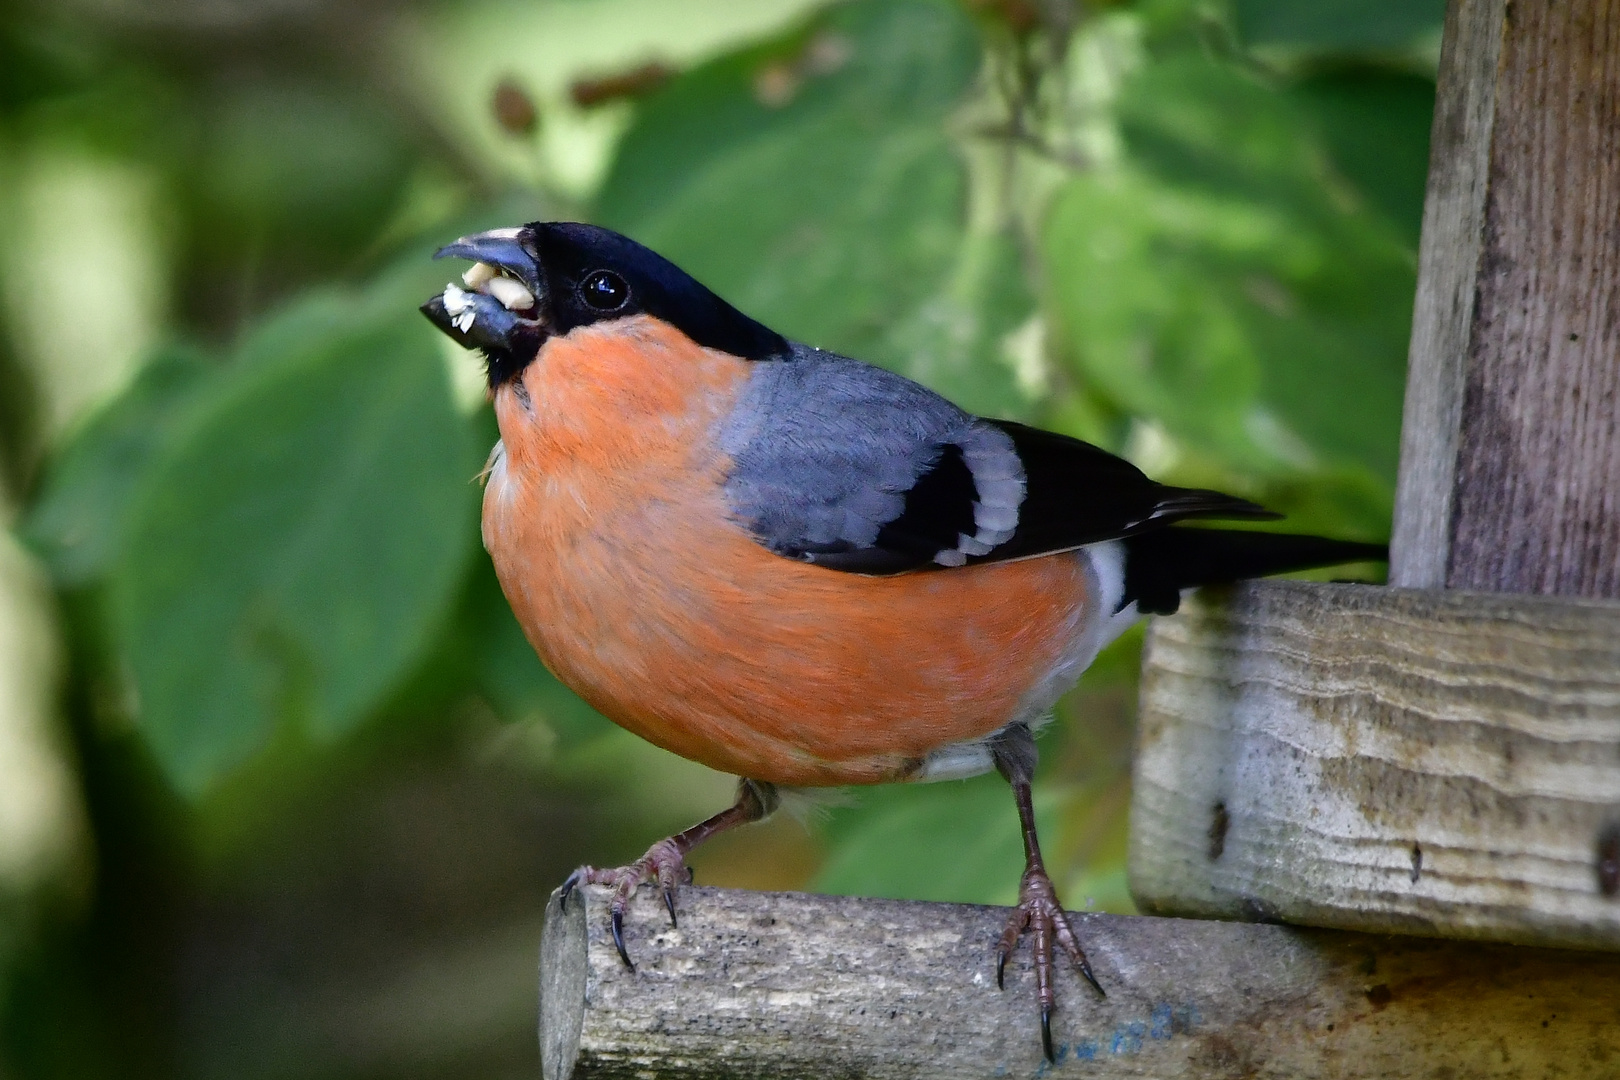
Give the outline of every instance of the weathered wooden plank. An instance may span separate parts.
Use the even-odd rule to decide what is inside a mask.
[[[1620,1069],[1620,957],[1261,925],[1097,915],[1072,916],[1108,997],[1102,1000],[1064,971],[1055,1023],[1057,1066],[1042,1063],[1030,972],[1022,957],[1009,968],[1007,990],[996,989],[990,958],[1006,909],[707,889],[683,893],[680,930],[671,930],[656,898],[638,897],[626,928],[637,971],[623,969],[606,931],[605,891],[592,889],[565,914],[548,907],[540,973],[543,1075],[549,1080],[581,1077],[965,1078],[1031,1076],[1254,1078],[1611,1077]]]
[[[1620,950],[1620,603],[1268,581],[1193,600],[1179,616],[1155,621],[1147,645],[1131,826],[1130,881],[1143,909],[1166,914],[1281,919],[1324,926]]]
[[[1390,583],[1410,588],[1436,588],[1445,585],[1467,353],[1474,320],[1476,284],[1483,252],[1485,207],[1496,99],[1496,78],[1506,0],[1453,0],[1447,11],[1432,132],[1402,432],[1401,463],[1390,564]]]
[[[1620,6],[1600,0],[1453,0],[1442,58],[1412,343],[1391,581],[1401,586],[1620,598],[1620,290]]]
[[[1620,8],[1606,0],[1516,0],[1502,46],[1485,223],[1486,241],[1462,419],[1448,585],[1455,588],[1620,598],[1620,309]]]

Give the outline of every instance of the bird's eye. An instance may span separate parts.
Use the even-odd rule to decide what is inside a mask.
[[[612,271],[598,270],[586,275],[580,286],[580,293],[586,304],[596,310],[604,312],[612,311],[623,306],[629,298],[629,287],[622,277]]]

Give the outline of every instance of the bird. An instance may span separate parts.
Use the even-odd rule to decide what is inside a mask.
[[[1157,483],[1125,459],[1067,435],[974,415],[899,373],[789,339],[750,318],[653,250],[608,229],[578,222],[538,222],[465,236],[434,253],[473,264],[420,309],[458,344],[482,351],[499,437],[486,466],[480,529],[503,591],[534,650],[555,676],[606,717],[657,746],[739,778],[735,804],[617,868],[580,867],[561,887],[561,903],[586,882],[610,887],[610,932],[623,962],[633,968],[621,931],[630,900],[644,883],[659,890],[673,924],[688,852],[716,834],[766,817],[794,790],[967,777],[995,769],[1011,785],[1026,858],[1017,903],[994,947],[997,985],[1022,938],[1030,936],[1044,1054],[1051,1060],[1055,949],[1061,949],[1097,994],[1105,994],[1063,909],[1042,858],[1031,801],[1037,729],[1101,650],[1144,614],[1175,612],[1184,590],[1275,573],[1388,557],[1384,545],[1182,523],[1201,519],[1270,520],[1280,516],[1242,497]]]

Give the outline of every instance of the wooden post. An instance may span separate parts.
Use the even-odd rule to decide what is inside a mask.
[[[1448,13],[1438,88],[1410,362],[1391,571],[1394,586],[1620,598],[1620,7],[1603,0],[1453,0]]]
[[[1452,0],[1445,28],[1415,311],[1391,572],[1394,589],[1261,582],[1197,602],[1151,631],[1146,652],[1130,854],[1131,889],[1148,911],[1288,919],[1331,926],[1620,950],[1620,568],[1620,6],[1603,0]]]
[[[1055,1067],[1043,1062],[1027,950],[1008,967],[1006,990],[997,990],[991,957],[1006,909],[709,889],[683,891],[677,931],[649,891],[636,899],[626,923],[627,944],[639,967],[624,969],[607,934],[606,891],[592,887],[564,913],[548,905],[540,972],[542,1074],[546,1078],[846,1077],[938,1079],[1045,1076],[1207,1078],[1269,1077],[1400,1080],[1419,1076],[1609,1078],[1620,1068],[1620,957],[1243,924],[1076,914],[1072,918],[1108,996],[1101,999],[1067,969],[1060,974]]]

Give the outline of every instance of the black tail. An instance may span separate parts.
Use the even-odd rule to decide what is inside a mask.
[[[1315,536],[1183,527],[1171,527],[1126,538],[1125,583],[1121,607],[1135,601],[1142,613],[1171,614],[1178,609],[1182,589],[1205,585],[1227,584],[1250,578],[1354,562],[1387,561],[1387,545],[1335,540]]]

